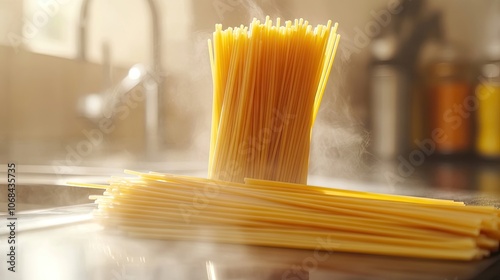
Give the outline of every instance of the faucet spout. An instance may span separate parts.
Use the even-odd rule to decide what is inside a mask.
[[[164,100],[163,99],[163,79],[161,49],[161,34],[158,11],[154,0],[146,0],[150,12],[152,36],[151,49],[151,65],[149,73],[142,83],[145,96],[145,123],[144,127],[145,131],[145,139],[146,155],[148,159],[152,159],[157,156],[164,136],[163,125],[164,116],[163,111]],[[81,6],[78,27],[78,33],[77,54],[78,58],[84,61],[87,60],[87,32],[89,17],[89,8],[91,0],[83,0]],[[126,92],[126,90],[121,90],[121,92]]]

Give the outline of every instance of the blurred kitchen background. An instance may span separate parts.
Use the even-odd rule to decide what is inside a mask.
[[[496,192],[500,190],[500,43],[500,1],[439,0],[435,1],[359,0],[352,1],[300,0],[251,1],[243,0],[129,0],[0,0],[0,157],[3,162],[14,161],[26,172],[55,174],[64,180],[70,175],[96,173],[110,174],[110,170],[126,168],[176,172],[207,169],[212,91],[207,44],[216,23],[221,23],[226,27],[249,23],[252,17],[263,18],[268,15],[285,19],[305,18],[315,25],[331,20],[338,22],[341,41],[319,118],[314,131],[310,167],[311,175],[374,181],[384,185],[409,185],[416,182],[444,189],[481,188]]]

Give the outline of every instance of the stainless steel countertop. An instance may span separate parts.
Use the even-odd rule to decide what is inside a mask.
[[[87,203],[88,194],[99,194],[102,190],[89,190],[63,186],[60,181],[53,181],[54,175],[36,166],[24,166],[18,176],[20,182],[17,188],[19,197],[18,211],[26,211],[18,215],[18,271],[14,274],[8,271],[4,261],[0,262],[0,279],[143,279],[332,279],[429,279],[444,280],[479,279],[497,279],[500,274],[500,255],[493,256],[485,260],[469,262],[443,261],[343,253],[317,254],[313,251],[236,245],[135,239],[105,230],[93,221],[90,214],[96,205],[91,204],[73,205],[79,203]],[[418,178],[409,178],[400,184],[390,185],[383,181],[364,181],[342,180],[310,175],[310,183],[341,188],[390,193],[399,193],[461,200],[473,204],[484,204],[500,206],[500,186],[486,188],[471,184],[466,189],[461,185],[441,187],[430,184],[434,179],[418,174]],[[93,182],[104,182],[109,175],[118,175],[122,171],[117,169],[82,169],[66,176],[63,180],[72,179]],[[6,233],[0,229],[0,251],[3,256],[7,249]],[[203,176],[204,172],[178,168],[175,172]],[[0,189],[0,214],[5,208],[5,187]],[[26,210],[54,207],[58,208],[30,211]],[[431,174],[437,169],[431,168],[425,174]]]
[[[88,214],[94,208],[93,204],[75,206],[21,214],[18,221],[21,228],[24,224],[26,230],[18,233],[17,269],[15,273],[7,271],[4,261],[0,266],[0,279],[120,279],[136,280],[155,279],[207,279],[211,280],[244,279],[393,279],[433,279],[437,280],[482,279],[494,279],[499,272],[500,256],[496,255],[485,260],[471,262],[441,261],[331,252],[318,254],[316,251],[222,244],[152,240],[131,238],[105,230],[90,219]],[[53,224],[42,229],[28,228],[28,224],[34,224],[38,221],[58,220],[66,225]],[[0,247],[5,253],[6,234],[1,234],[0,239]],[[60,220],[62,216],[73,218],[73,223]]]

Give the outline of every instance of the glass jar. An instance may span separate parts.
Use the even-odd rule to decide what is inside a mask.
[[[471,91],[471,86],[468,77],[467,64],[454,50],[449,47],[442,49],[441,59],[437,60],[429,66],[428,71],[429,88],[427,98],[428,122],[429,135],[434,141],[436,152],[440,154],[452,155],[459,154],[464,154],[470,151],[472,142],[472,117],[474,109]]]
[[[395,56],[397,49],[397,40],[390,36],[374,40],[372,44],[372,54],[374,59],[369,68],[370,80],[370,105],[372,137],[371,148],[374,155],[383,160],[391,160],[395,158],[408,150],[409,124],[410,120],[409,118],[408,77],[409,75],[407,69],[396,60]]]
[[[476,88],[475,96],[478,104],[477,115],[477,124],[476,147],[477,153],[483,157],[492,158],[500,158],[500,61],[494,61],[483,64],[480,70],[481,74],[479,79],[479,83]]]

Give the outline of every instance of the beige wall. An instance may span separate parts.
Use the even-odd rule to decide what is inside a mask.
[[[2,131],[9,147],[9,157],[14,159],[37,158],[50,158],[54,152],[61,153],[66,145],[80,138],[82,130],[91,127],[89,122],[80,117],[76,107],[78,98],[85,93],[96,92],[102,89],[102,68],[98,65],[22,51],[17,53],[10,47],[0,47],[0,56],[6,58],[6,67],[1,67],[5,71],[2,75],[2,96],[6,101],[3,112],[6,116]]]
[[[82,116],[77,106],[81,98],[89,94],[102,92],[105,88],[103,70],[102,66],[97,64],[22,51],[15,53],[13,49],[8,47],[0,47],[0,57],[5,67],[0,67],[0,101],[3,106],[1,111],[0,136],[2,147],[8,158],[30,163],[43,163],[44,161],[59,160],[68,154],[68,148],[76,149],[77,144],[88,138],[85,133],[100,130],[104,137],[101,143],[92,147],[92,153],[84,157],[84,161],[97,161],[116,153],[131,159],[137,157],[142,158],[145,150],[144,145],[144,105],[142,101],[134,101],[126,105],[128,113],[121,114],[113,119],[113,130],[109,133],[100,129],[98,124]],[[192,143],[191,138],[196,137],[193,131],[195,129],[199,111],[189,94],[197,94],[186,90],[191,88],[187,79],[173,75],[168,75],[165,80],[164,91],[166,95],[164,100],[166,133],[162,147],[170,149],[187,149]],[[126,75],[128,69],[114,68],[113,73],[117,82]]]
[[[0,44],[8,45],[10,42],[7,36],[10,32],[20,34],[22,26],[22,21],[20,20],[22,17],[23,1],[13,0],[0,0]]]

